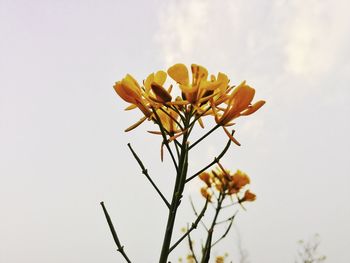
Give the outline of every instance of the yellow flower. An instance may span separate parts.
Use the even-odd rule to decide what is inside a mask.
[[[224,257],[222,256],[217,256],[215,260],[215,263],[224,263]]]
[[[147,119],[158,122],[158,113],[160,120],[170,137],[170,141],[175,139],[185,133],[189,127],[185,127],[183,116],[187,114],[202,127],[204,127],[203,117],[213,115],[217,124],[223,128],[225,132],[232,141],[238,145],[240,144],[225,127],[233,125],[233,121],[240,116],[246,116],[252,114],[264,105],[265,101],[261,101],[251,104],[255,94],[255,90],[243,82],[236,87],[230,87],[228,76],[220,72],[217,76],[211,75],[209,76],[206,68],[196,64],[191,64],[191,79],[189,73],[189,69],[183,64],[178,64],[171,66],[166,72],[161,70],[150,74],[143,82],[142,86],[128,73],[122,80],[115,83],[114,88],[118,95],[124,100],[131,104],[124,110],[129,110],[137,108],[143,113],[144,117],[125,130],[130,131],[138,126]],[[164,86],[168,75],[178,83],[182,96],[177,96],[176,98],[171,95],[172,85],[168,88]]]
[[[118,95],[124,100],[132,104],[137,107],[143,112],[146,117],[150,117],[152,113],[147,106],[145,101],[142,97],[142,91],[138,83],[131,75],[127,74],[122,80],[117,82],[114,86],[114,88]]]
[[[223,110],[223,114],[220,116],[216,113],[216,122],[220,125],[225,126],[229,126],[232,120],[242,115],[248,115],[253,113],[265,104],[265,101],[260,101],[252,106],[251,107],[251,103],[254,97],[255,93],[255,89],[247,85],[245,81],[244,81],[233,90],[231,94],[227,98],[227,107]],[[215,106],[213,109],[215,110]]]
[[[131,75],[127,74],[122,80],[117,82],[114,87],[115,90],[120,97],[126,101],[130,103],[135,104],[136,99],[137,100],[141,100],[142,98],[142,94],[141,89],[138,83],[137,82]]]
[[[174,65],[168,69],[168,75],[179,84],[184,99],[190,103],[196,105],[208,100],[210,96],[214,96],[212,94],[215,89],[219,87],[221,82],[216,80],[210,81],[207,80],[208,76],[208,72],[207,69],[199,65],[193,64],[191,65],[192,77],[192,83],[189,82],[189,74],[187,68],[184,64],[179,64]]]
[[[199,176],[200,179],[205,182],[206,186],[201,189],[201,193],[205,198],[209,194],[208,189],[214,187],[218,191],[224,194],[231,195],[238,194],[243,187],[250,183],[249,177],[242,171],[238,170],[232,175],[229,170],[223,168],[221,164],[219,164],[219,168],[215,170],[214,168],[210,173],[206,172],[201,173]]]
[[[187,259],[187,263],[195,263],[195,260],[193,256],[189,254],[188,256],[187,254],[187,258],[185,259]]]

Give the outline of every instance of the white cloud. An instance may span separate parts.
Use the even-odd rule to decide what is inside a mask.
[[[234,72],[239,75],[250,77],[254,71],[255,78],[265,74],[264,70],[273,70],[276,76],[293,74],[300,78],[308,75],[317,76],[324,74],[341,58],[341,53],[345,51],[349,30],[348,26],[349,20],[347,12],[349,4],[345,0],[331,1],[312,0],[308,1],[297,0],[289,1],[278,0],[262,3],[258,1],[233,1],[225,0],[221,2],[192,0],[186,1],[180,0],[172,2],[161,10],[159,20],[159,29],[156,33],[156,42],[158,43],[163,61],[167,66],[178,61],[204,63],[212,65],[214,69],[226,70]]]
[[[190,1],[185,1],[173,2],[166,6],[164,12],[161,12],[160,19],[160,30],[155,38],[160,44],[164,59],[168,65],[173,63],[187,54],[191,54],[195,48],[197,42],[203,33],[203,29],[207,22],[207,17],[209,1],[194,0]]]
[[[346,28],[349,24],[347,10],[345,2],[339,1],[335,3],[328,1],[294,1],[291,5],[292,15],[289,15],[287,25],[285,29],[286,39],[286,43],[285,50],[287,59],[285,64],[287,71],[295,74],[310,75],[313,77],[325,73],[333,66],[336,61],[345,41],[346,35],[343,33],[349,30]]]

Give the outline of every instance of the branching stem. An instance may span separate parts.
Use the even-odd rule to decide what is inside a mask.
[[[151,184],[155,189],[162,199],[168,208],[169,209],[170,209],[170,205],[169,203],[162,193],[153,181],[151,177],[149,176],[148,171],[145,167],[140,159],[136,153],[131,146],[130,142],[129,144],[128,142],[128,146],[134,157],[138,163],[141,169],[143,174],[144,174]]]

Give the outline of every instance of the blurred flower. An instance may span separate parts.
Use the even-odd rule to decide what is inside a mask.
[[[246,190],[244,195],[242,199],[241,198],[239,202],[242,203],[240,202],[250,201],[254,201],[256,200],[256,196],[255,194],[250,192],[250,190]]]
[[[217,256],[215,260],[215,263],[224,263],[224,259],[226,259],[222,256]]]
[[[202,196],[210,202],[211,202],[211,194],[208,190],[208,187],[202,187],[200,190]]]
[[[191,255],[187,255],[187,259],[186,257],[187,261],[187,263],[195,263],[195,260],[193,256]]]
[[[243,189],[251,182],[247,174],[239,170],[232,174],[229,170],[223,168],[220,163],[220,167],[209,172],[202,172],[198,177],[207,185],[201,188],[201,192],[202,196],[206,198],[212,196],[212,192],[215,190],[219,192],[223,195],[232,195],[237,194],[237,199],[242,189]],[[255,201],[255,195],[249,191],[246,191],[244,197],[240,200],[249,201]]]
[[[204,172],[200,174],[199,177],[200,179],[206,183],[209,188],[211,185],[210,181],[210,177],[209,173],[205,172]]]

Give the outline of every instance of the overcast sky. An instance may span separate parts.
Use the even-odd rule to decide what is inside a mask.
[[[256,99],[264,99],[268,103],[256,114],[237,121],[236,136],[243,146],[232,147],[222,162],[232,170],[241,169],[248,173],[252,181],[251,188],[258,196],[257,201],[239,213],[231,236],[212,252],[216,255],[228,252],[233,259],[238,260],[238,233],[251,263],[269,263],[294,262],[298,239],[307,239],[317,232],[321,237],[320,253],[327,255],[329,263],[348,263],[350,238],[350,176],[349,104],[350,62],[349,2],[345,0],[289,0],[251,1],[227,0],[223,1],[195,0],[159,1],[34,1],[0,0],[0,263],[29,263],[124,262],[116,250],[99,204],[104,199],[125,248],[134,262],[157,262],[161,246],[167,212],[162,202],[142,175],[126,144],[130,141],[158,184],[169,198],[174,178],[168,156],[162,164],[159,159],[160,138],[145,132],[154,127],[148,123],[129,133],[122,132],[142,115],[138,112],[123,112],[126,104],[115,95],[112,85],[127,73],[133,74],[140,82],[151,72],[167,68],[176,62],[203,64],[211,73],[226,72],[234,85],[244,80],[256,89]],[[227,138],[219,129],[190,156],[192,172],[207,164],[221,149]],[[202,201],[197,193],[201,183],[194,180],[186,191],[177,226],[178,230],[194,217],[186,202],[190,194],[200,207]],[[187,251],[185,246],[174,251],[171,258],[174,262]]]

